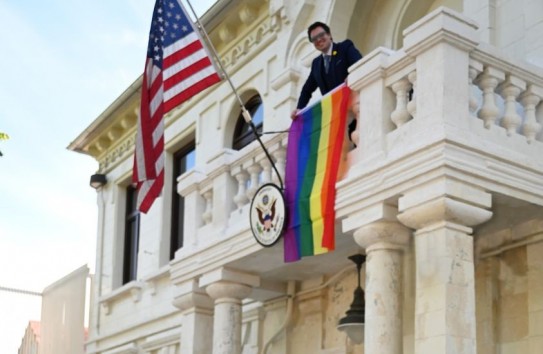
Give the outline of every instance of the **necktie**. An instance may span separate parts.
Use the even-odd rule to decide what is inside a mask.
[[[324,62],[325,72],[328,73],[330,64],[331,56],[329,55],[324,55]]]

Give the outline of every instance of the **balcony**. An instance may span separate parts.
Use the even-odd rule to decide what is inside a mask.
[[[261,286],[254,297],[268,298],[284,290],[285,281],[332,274],[349,265],[347,257],[360,249],[351,236],[355,229],[396,213],[402,213],[440,197],[447,199],[442,215],[447,215],[448,203],[460,202],[467,207],[463,225],[477,228],[479,223],[470,219],[470,207],[489,213],[505,213],[512,208],[526,208],[529,212],[519,216],[514,222],[521,223],[533,213],[541,213],[543,202],[543,134],[541,128],[543,117],[543,69],[511,58],[477,39],[477,25],[456,12],[440,8],[404,30],[404,47],[397,51],[379,47],[350,68],[348,83],[360,96],[357,148],[348,153],[349,168],[346,176],[337,185],[336,210],[336,250],[328,254],[307,258],[293,264],[284,264],[282,240],[272,248],[263,249],[254,239],[249,228],[248,208],[252,197],[259,186],[275,178],[270,165],[256,142],[241,151],[225,150],[208,163],[203,171],[194,170],[178,178],[178,191],[187,199],[185,234],[189,237],[172,262],[171,276],[174,283],[182,283],[221,266],[247,271],[261,276]],[[285,171],[286,134],[264,139],[281,172]],[[498,246],[478,237],[475,229],[475,240],[481,250]],[[495,222],[491,218],[481,230]]]

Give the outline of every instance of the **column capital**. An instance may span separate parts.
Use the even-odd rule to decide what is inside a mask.
[[[241,300],[249,296],[252,291],[251,287],[243,284],[224,281],[218,281],[207,286],[206,290],[210,297],[217,301],[223,299],[232,299]]]
[[[252,288],[260,285],[260,278],[254,274],[246,273],[222,267],[203,275],[200,279],[199,284],[200,288],[205,288],[206,292],[215,300],[226,298],[241,300],[247,297],[252,292]]]
[[[260,278],[256,275],[224,267],[220,267],[203,275],[202,276],[199,281],[199,287],[204,288],[213,283],[221,281],[232,283],[236,283],[249,286],[250,287],[256,287],[260,286]]]
[[[212,311],[213,307],[213,301],[207,294],[204,290],[199,287],[196,279],[192,279],[176,287],[177,292],[173,299],[172,304],[183,312],[188,310],[197,308],[204,309],[208,309]]]
[[[207,294],[202,292],[203,293],[191,293],[175,297],[172,302],[173,305],[178,308],[183,312],[193,309],[204,309],[212,311],[213,307],[213,301]]]
[[[383,201],[371,205],[360,208],[354,212],[351,213],[348,217],[343,220],[342,227],[343,231],[345,232],[353,230],[357,230],[373,223],[384,221],[397,222],[398,207],[394,205],[388,204]]]
[[[408,228],[397,222],[389,221],[378,221],[361,227],[354,232],[354,238],[359,246],[366,250],[366,253],[380,249],[395,249],[402,250],[407,246],[411,232]]]
[[[404,225],[422,232],[436,228],[445,227],[451,229],[456,229],[461,232],[468,234],[472,233],[472,227],[487,221],[492,217],[493,213],[487,209],[492,206],[492,198],[491,194],[476,186],[449,176],[442,176],[404,193],[398,202],[400,213],[397,217]]]
[[[422,232],[426,229],[430,229],[447,224],[448,227],[456,228],[464,232],[470,234],[473,230],[470,228],[487,221],[493,216],[492,212],[477,206],[450,198],[445,196],[442,196],[437,198],[409,208],[400,212],[398,218],[404,225]]]

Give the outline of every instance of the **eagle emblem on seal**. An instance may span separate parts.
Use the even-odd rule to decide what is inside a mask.
[[[256,210],[258,215],[258,220],[262,228],[262,231],[268,232],[274,229],[275,209],[276,199],[270,200],[270,198],[266,193],[262,198],[260,203],[256,206]]]

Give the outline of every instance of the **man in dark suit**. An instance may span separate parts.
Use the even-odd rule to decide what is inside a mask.
[[[323,54],[313,60],[310,73],[303,87],[298,100],[297,109],[292,112],[291,118],[295,119],[298,112],[307,105],[314,91],[319,88],[322,96],[344,82],[348,75],[348,68],[357,61],[363,57],[351,40],[347,40],[334,44],[330,29],[327,25],[321,22],[316,22],[309,26],[307,31],[310,42],[314,44],[315,48]]]

